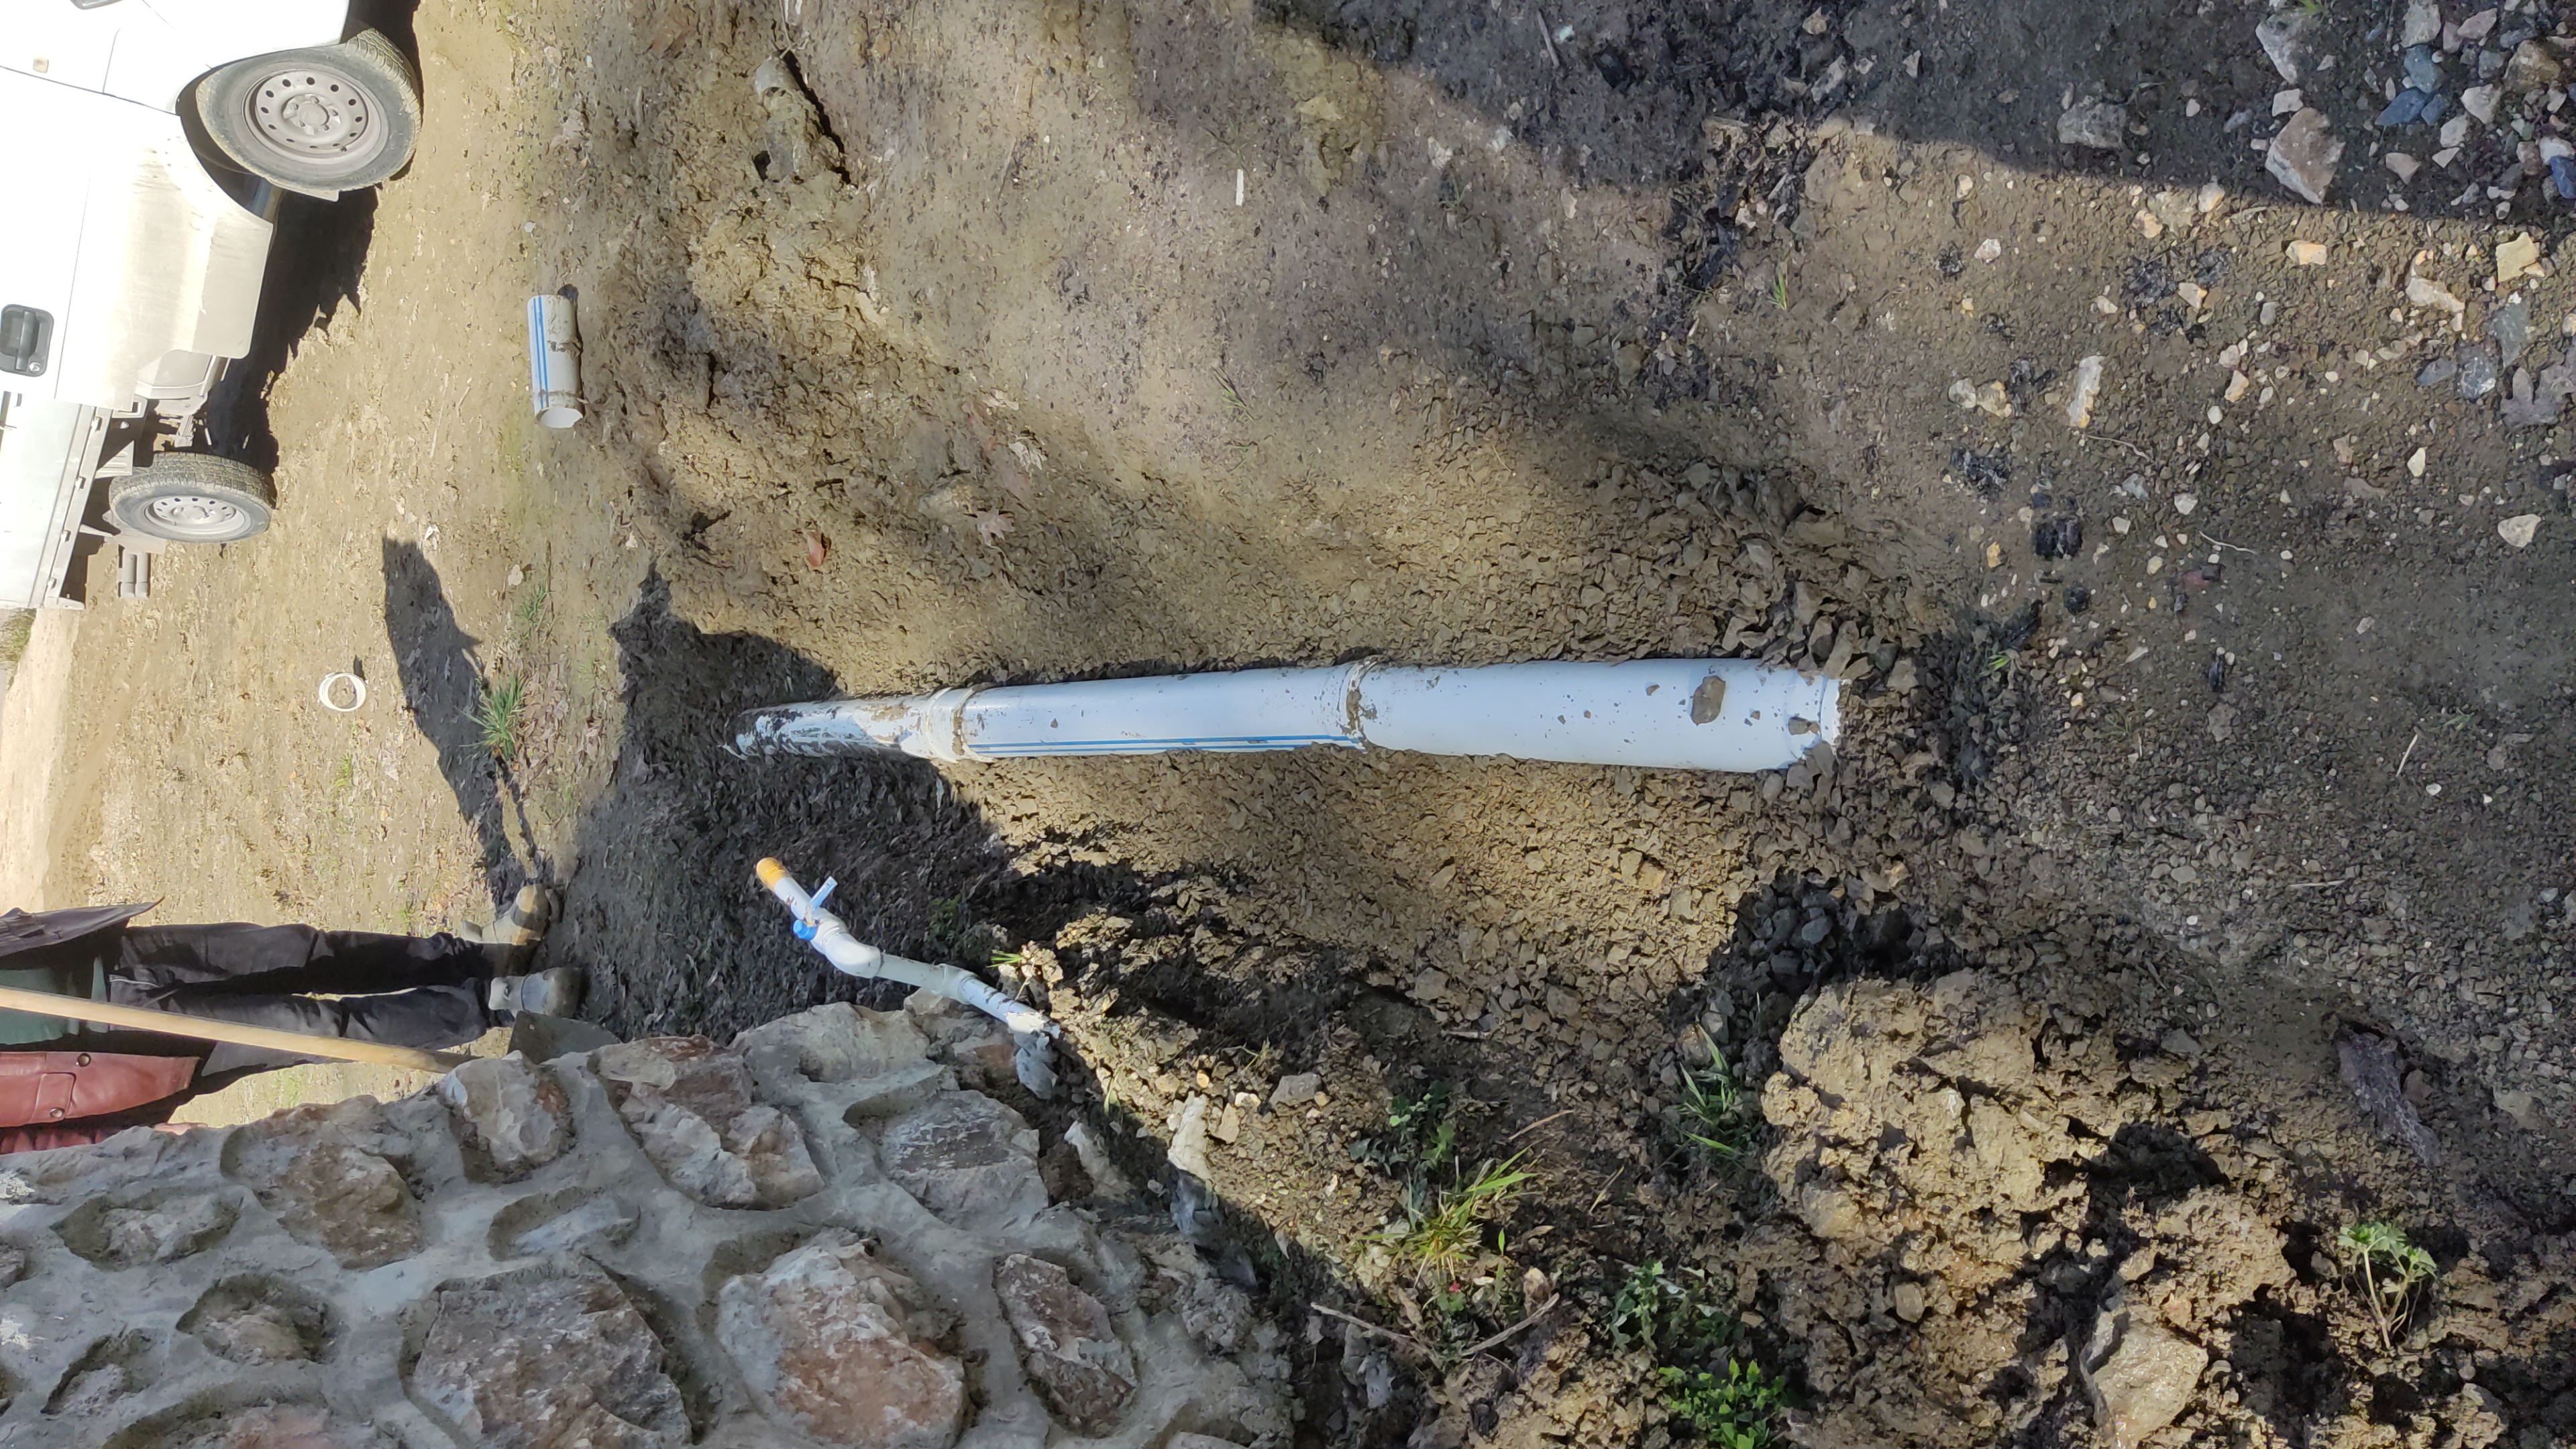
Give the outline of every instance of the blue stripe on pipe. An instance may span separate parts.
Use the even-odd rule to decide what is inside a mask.
[[[1330,744],[1359,748],[1363,742],[1352,736],[1336,735],[1266,737],[1232,737],[1221,739],[1100,740],[1053,742],[971,742],[967,752],[974,755],[1009,756],[1195,750],[1233,752],[1288,748],[1309,744]]]

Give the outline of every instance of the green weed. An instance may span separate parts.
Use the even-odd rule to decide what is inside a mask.
[[[507,764],[519,755],[524,743],[521,737],[526,705],[525,682],[520,676],[512,675],[486,685],[475,706],[474,717],[481,743],[495,759]]]
[[[332,793],[344,795],[354,792],[354,758],[350,755],[344,755],[335,768],[331,783]]]
[[[1770,293],[1771,300],[1776,309],[1784,312],[1789,309],[1789,292],[1785,269],[1775,268]]]
[[[1751,1152],[1762,1123],[1722,1051],[1703,1028],[1701,1036],[1711,1058],[1709,1067],[1683,1070],[1680,1083],[1683,1136],[1724,1163],[1740,1162]]]
[[[1607,1326],[1614,1350],[1643,1349],[1665,1362],[1709,1360],[1733,1338],[1737,1325],[1732,1316],[1701,1295],[1706,1274],[1685,1268],[1678,1277],[1667,1272],[1661,1261],[1638,1265],[1623,1276],[1613,1295]]]
[[[1447,1165],[1455,1150],[1456,1128],[1452,1116],[1452,1091],[1446,1082],[1434,1082],[1417,1098],[1397,1098],[1389,1108],[1387,1132],[1354,1140],[1349,1150],[1353,1159],[1397,1178],[1418,1177]]]
[[[29,643],[36,614],[32,609],[11,611],[4,619],[0,619],[0,663],[15,665],[22,657]]]
[[[1443,1191],[1418,1178],[1407,1186],[1404,1197],[1405,1227],[1374,1236],[1427,1281],[1446,1282],[1459,1276],[1483,1251],[1486,1224],[1507,1214],[1535,1176],[1521,1165],[1523,1154],[1498,1163],[1488,1158],[1472,1178]]]
[[[954,955],[958,952],[971,928],[962,896],[936,898],[931,902],[926,925],[926,933],[935,950],[942,956]]]
[[[2383,1221],[2346,1225],[2338,1235],[2334,1248],[2348,1282],[2357,1277],[2361,1296],[2385,1351],[2393,1352],[2393,1338],[2412,1312],[2414,1289],[2434,1276],[2438,1268],[2428,1251],[2410,1242],[2402,1229]]]
[[[1672,1416],[1691,1427],[1716,1449],[1767,1449],[1775,1443],[1774,1431],[1785,1404],[1787,1384],[1747,1359],[1730,1359],[1725,1374],[1666,1367],[1659,1372],[1666,1389],[1665,1406]]]

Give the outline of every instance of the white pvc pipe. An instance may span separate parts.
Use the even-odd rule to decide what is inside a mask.
[[[796,932],[839,970],[854,977],[891,979],[961,1002],[1001,1021],[1016,1034],[1052,1036],[1058,1026],[1043,1012],[1013,1001],[958,967],[904,959],[853,938],[839,917],[821,908],[775,858],[764,858],[755,867],[761,883],[796,915]]]
[[[582,417],[579,395],[576,327],[573,300],[557,294],[539,294],[528,299],[527,314],[531,369],[531,390],[534,413],[539,425],[551,429],[572,428]]]
[[[1451,755],[1505,755],[1527,760],[1745,772],[1784,768],[1840,735],[1839,682],[1753,661],[1723,659],[1590,663],[1540,662],[1442,670],[1358,664],[1061,684],[944,690],[931,695],[817,702],[755,711],[737,723],[736,749],[743,754],[837,754],[891,750],[940,761],[1040,756],[1288,749],[1313,745],[1392,748]]]

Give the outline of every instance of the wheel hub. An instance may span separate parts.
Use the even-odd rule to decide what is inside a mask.
[[[375,126],[364,91],[347,78],[318,67],[310,66],[265,77],[249,96],[249,109],[254,131],[266,144],[286,154],[302,158],[337,158],[368,144]]]
[[[174,494],[153,498],[148,505],[148,512],[154,523],[172,535],[191,538],[226,538],[240,530],[243,513],[236,505],[214,497],[191,494]]]

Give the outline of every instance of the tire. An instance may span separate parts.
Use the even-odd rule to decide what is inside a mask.
[[[231,160],[250,173],[285,189],[326,197],[379,184],[408,165],[420,128],[422,109],[417,71],[403,54],[375,30],[364,30],[340,45],[274,53],[233,63],[207,76],[196,87],[196,110],[209,138]]]
[[[108,492],[107,513],[120,529],[162,540],[183,543],[228,543],[250,538],[269,529],[276,495],[268,474],[246,464],[209,454],[165,453],[156,455],[150,466],[113,481]]]

